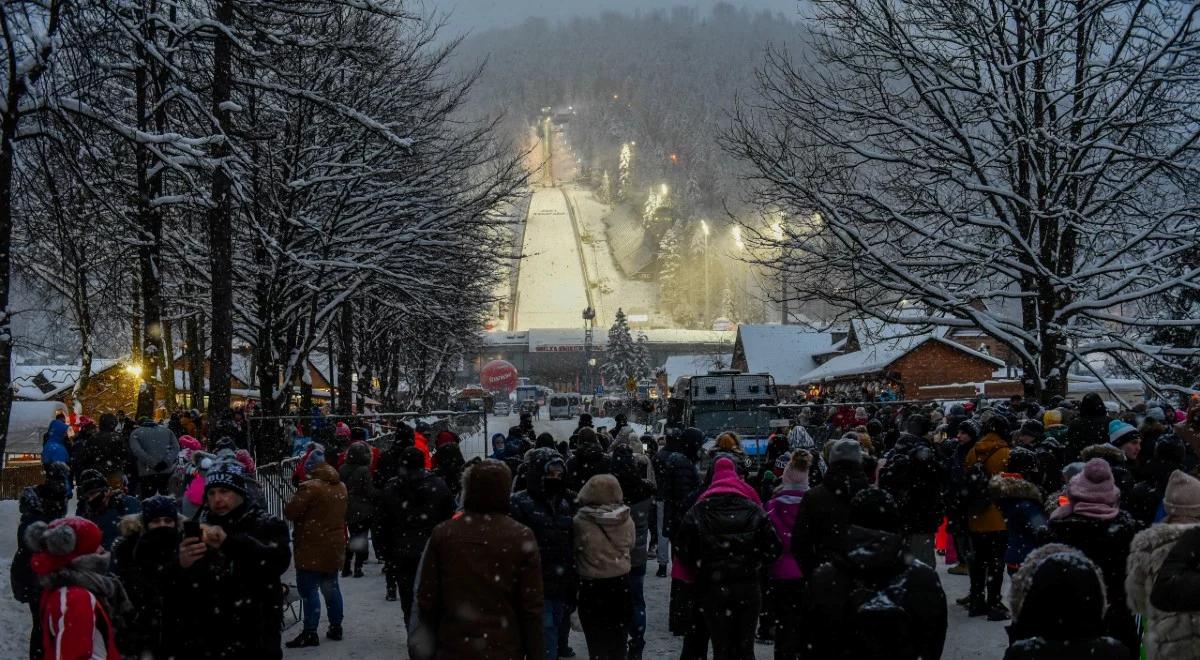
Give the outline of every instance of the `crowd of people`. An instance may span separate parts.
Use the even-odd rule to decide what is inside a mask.
[[[490,455],[466,461],[455,433],[402,424],[384,448],[371,444],[368,430],[337,423],[329,443],[297,442],[293,486],[281,518],[269,515],[253,461],[229,424],[200,438],[165,425],[137,424],[122,443],[110,418],[72,454],[48,452],[44,482],[22,492],[18,552],[12,564],[14,594],[31,613],[30,658],[280,658],[284,648],[311,647],[348,638],[339,579],[359,579],[372,552],[383,564],[382,601],[401,601],[396,627],[412,658],[569,659],[571,621],[578,620],[591,658],[633,660],[646,651],[647,579],[669,588],[668,623],[684,658],[753,659],[756,644],[772,644],[775,658],[935,659],[942,657],[950,607],[1007,626],[1009,659],[1192,658],[1200,647],[1200,498],[1200,405],[1185,412],[1160,401],[1117,413],[1092,393],[1080,401],[931,404],[882,404],[814,410],[802,424],[774,430],[763,456],[750,455],[733,432],[707,438],[698,428],[669,429],[663,438],[642,434],[619,415],[612,429],[595,428],[587,414],[568,438],[536,432],[531,417],[492,439]],[[283,610],[291,595],[283,577],[293,567],[302,623],[294,639],[283,640]],[[939,555],[971,584],[968,596],[949,604],[937,571]]]

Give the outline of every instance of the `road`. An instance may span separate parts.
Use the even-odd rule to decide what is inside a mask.
[[[535,187],[533,191],[524,232],[523,259],[519,265],[518,296],[516,303],[516,330],[523,330],[533,328],[582,328],[581,312],[589,305],[579,251],[566,200],[560,188]]]

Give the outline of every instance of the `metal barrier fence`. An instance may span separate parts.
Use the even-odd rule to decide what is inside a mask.
[[[24,453],[4,453],[3,458],[3,467],[0,467],[0,500],[17,499],[25,487],[40,484],[45,480],[40,455]]]
[[[257,472],[256,479],[262,489],[268,512],[277,517],[283,519],[283,507],[295,495],[296,487],[292,484],[291,477],[300,458],[287,458],[280,462],[259,466]]]

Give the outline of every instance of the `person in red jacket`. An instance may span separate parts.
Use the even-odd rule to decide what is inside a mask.
[[[83,518],[69,517],[55,520],[48,524],[37,522],[27,529],[24,541],[33,553],[31,564],[43,587],[40,603],[43,657],[47,660],[120,660],[121,656],[116,643],[117,633],[113,623],[114,614],[120,614],[129,608],[129,602],[119,581],[108,573],[110,557],[101,544],[103,532],[93,523]]]

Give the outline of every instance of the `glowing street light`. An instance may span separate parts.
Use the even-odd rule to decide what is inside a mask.
[[[706,238],[706,240],[710,233],[710,229],[705,220],[701,220],[701,224],[703,232]]]
[[[668,195],[668,185],[664,183],[664,184],[661,185],[661,193],[664,197]]]
[[[710,303],[711,295],[710,291],[709,266],[709,250],[708,252],[710,230],[706,221],[702,219],[701,224],[704,237],[704,266],[705,314],[705,326],[710,318]]]
[[[135,363],[130,363],[125,366],[125,370],[127,374],[135,378],[141,378],[142,374],[142,367]]]

